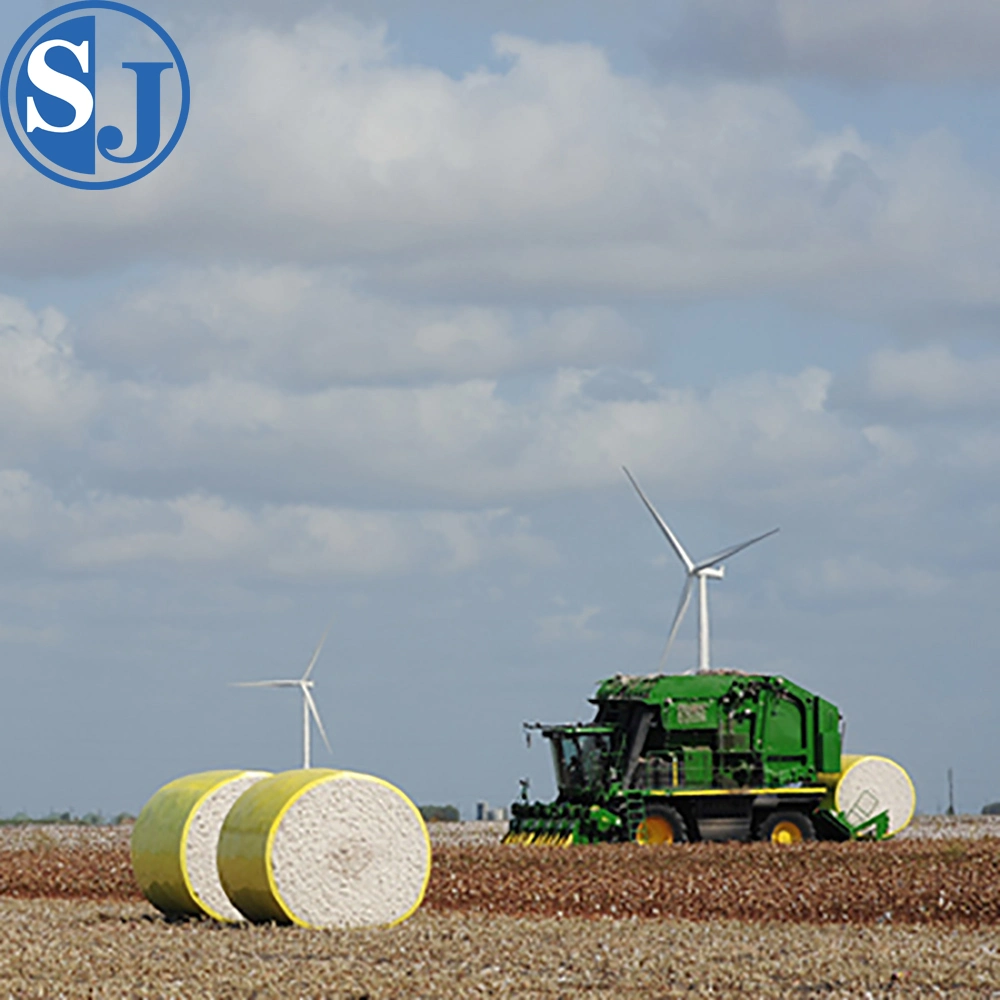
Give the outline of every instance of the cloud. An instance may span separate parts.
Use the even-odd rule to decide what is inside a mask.
[[[803,591],[850,601],[863,601],[873,598],[902,600],[927,599],[939,596],[949,585],[948,579],[928,569],[908,564],[890,567],[867,555],[852,554],[845,556],[833,556],[823,559],[820,564],[818,578],[801,574],[800,583]]]
[[[434,68],[398,62],[383,28],[318,15],[286,27],[221,27],[191,42],[190,61],[199,76],[198,103],[181,144],[161,169],[107,202],[50,184],[9,149],[0,154],[0,220],[20,238],[0,249],[0,266],[19,274],[113,270],[135,259],[184,260],[187,268],[238,258],[248,274],[284,266],[308,275],[346,267],[364,275],[366,286],[411,302],[434,295],[451,300],[585,305],[627,295],[689,300],[724,295],[774,293],[856,312],[920,308],[922,302],[996,305],[998,204],[995,180],[972,171],[947,133],[903,138],[886,147],[862,141],[852,130],[822,131],[777,87],[752,83],[657,82],[617,73],[600,47],[498,35],[483,67],[455,79]]]
[[[332,374],[337,354],[331,350],[325,376],[314,386],[285,385],[277,344],[270,339],[267,319],[255,319],[260,337],[237,322],[218,324],[215,346],[224,352],[227,337],[247,337],[252,347],[239,346],[248,375],[221,375],[208,360],[180,382],[103,369],[86,367],[68,338],[52,349],[46,326],[26,312],[10,335],[23,361],[19,377],[24,384],[46,386],[57,376],[59,392],[49,391],[47,409],[20,467],[53,482],[110,492],[163,497],[202,493],[253,504],[381,504],[391,495],[391,506],[505,506],[516,498],[617,483],[622,461],[689,498],[739,478],[746,484],[820,484],[872,452],[865,437],[825,407],[831,374],[815,367],[791,376],[759,374],[722,382],[706,392],[669,388],[644,372],[560,368],[515,386],[500,378],[423,379],[410,383],[343,384]],[[549,352],[575,320],[562,315],[546,320]],[[427,330],[419,314],[398,342],[412,346],[412,331]],[[368,357],[392,353],[385,340]],[[296,381],[304,381],[310,365],[299,368]],[[148,314],[155,315],[162,300],[154,300]]]
[[[817,484],[869,452],[868,442],[824,409],[828,373],[816,369],[792,377],[763,375],[727,382],[706,393],[656,387],[649,398],[594,398],[586,391],[594,373],[568,369],[540,379],[529,394],[508,395],[502,382],[482,379],[411,386],[347,386],[293,394],[256,382],[215,377],[189,386],[161,387],[123,383],[112,388],[105,416],[106,430],[89,448],[96,474],[126,476],[139,489],[161,480],[265,499],[330,496],[348,486],[370,497],[389,487],[405,496],[436,498],[434,502],[509,503],[513,498],[617,483],[621,462],[651,471],[686,498],[741,477],[745,483],[802,480]]]
[[[866,362],[865,380],[868,396],[874,402],[899,406],[922,412],[950,413],[1000,409],[1000,357],[992,356],[971,360],[958,358],[947,345],[930,345],[908,350],[880,350]]]
[[[429,306],[391,300],[358,290],[348,276],[331,271],[296,267],[215,266],[195,271],[186,270],[161,277],[159,281],[120,292],[116,300],[87,319],[75,341],[77,351],[95,365],[136,379],[146,376],[169,382],[195,382],[222,371],[235,378],[252,378],[297,389],[352,382],[489,377],[569,365],[588,367],[633,360],[641,350],[638,336],[613,309],[594,307],[553,309],[545,312],[466,306]]]
[[[76,362],[68,337],[66,318],[50,307],[34,313],[23,301],[0,295],[0,452],[0,461],[30,457],[43,441],[52,446],[70,447],[79,442],[82,430],[99,405],[100,391],[97,380]]]
[[[94,492],[66,501],[22,470],[0,470],[0,545],[37,553],[51,573],[115,573],[130,567],[179,566],[273,578],[323,579],[339,576],[374,576],[418,571],[458,572],[490,560],[507,558],[532,565],[555,557],[550,545],[532,533],[527,519],[511,517],[509,510],[399,512],[328,507],[304,504],[268,505],[255,509],[238,506],[219,497],[199,493],[158,500]]]
[[[700,0],[686,5],[677,28],[657,52],[666,67],[750,77],[785,75],[827,78],[854,83],[895,80],[929,82],[995,80],[1000,74],[995,56],[1000,39],[1000,8],[974,0],[883,0],[877,4],[859,0],[843,0],[835,5],[784,0]]]
[[[468,307],[407,306],[297,268],[218,268],[203,282],[187,271],[132,288],[107,310],[108,327],[80,326],[55,312],[4,299],[0,349],[17,375],[8,389],[34,417],[0,439],[9,456],[0,472],[0,541],[10,563],[55,578],[111,579],[198,572],[215,579],[322,581],[430,572],[451,574],[498,561],[531,566],[557,557],[547,530],[517,515],[547,497],[623,487],[619,466],[628,463],[668,514],[702,508],[710,496],[712,510],[753,509],[788,528],[813,584],[793,583],[803,593],[850,604],[856,592],[919,599],[943,590],[967,543],[951,535],[926,566],[912,562],[913,536],[935,530],[943,510],[963,510],[975,522],[1000,463],[997,435],[981,419],[995,401],[995,360],[965,361],[943,347],[877,351],[861,366],[852,398],[831,371],[813,366],[789,375],[762,372],[717,380],[706,389],[677,388],[641,368],[540,368],[527,380],[515,371],[538,350],[558,354],[557,313],[533,315],[534,326],[519,327],[522,314]],[[514,374],[468,378],[459,364],[445,380],[415,352],[422,330],[492,331],[508,341]],[[335,299],[371,333],[371,351],[360,336],[344,347],[344,368],[368,364],[370,381],[344,381],[334,353],[312,364],[283,366],[274,331],[290,324],[305,351],[311,327]],[[193,316],[201,317],[207,346],[195,363],[152,376],[142,365],[168,364],[170,339]],[[556,640],[593,630],[585,597],[578,607],[537,618],[538,635]],[[162,325],[146,352],[139,315]],[[829,553],[843,545],[872,547],[864,560]],[[824,546],[808,544],[818,518],[826,523]],[[134,356],[129,356],[128,328],[136,329]],[[527,331],[538,335],[543,346],[528,346]]]
[[[539,638],[544,642],[551,643],[592,641],[602,634],[591,626],[592,620],[602,612],[600,606],[587,606],[576,612],[569,612],[540,616],[536,623]]]
[[[173,33],[204,31],[214,25],[235,23],[244,25],[289,27],[298,21],[324,13],[328,16],[338,16],[337,11],[349,11],[352,5],[338,0],[284,0],[279,4],[266,0],[214,0],[209,9],[197,0],[148,0],[143,9]],[[345,21],[352,20],[346,12],[342,16]]]
[[[886,425],[873,424],[863,428],[863,434],[868,441],[878,452],[881,458],[888,463],[898,465],[908,465],[915,461],[919,453],[911,434]]]
[[[290,315],[307,344],[309,324],[323,309],[288,304],[285,289],[319,288],[319,303],[328,303],[324,283],[291,270],[216,274],[222,293],[199,298],[206,286],[182,275],[177,310],[203,310],[207,348],[196,364],[173,371],[175,380],[141,371],[145,353],[138,333],[134,359],[107,346],[125,335],[126,323],[102,343],[83,334],[78,355],[73,323],[11,300],[0,346],[19,359],[17,387],[47,386],[37,397],[47,402],[23,433],[0,437],[8,468],[20,469],[69,507],[55,521],[84,517],[71,503],[87,495],[114,499],[85,504],[90,548],[68,536],[61,546],[86,565],[189,559],[241,560],[252,549],[256,566],[282,573],[359,565],[350,539],[377,535],[390,541],[361,547],[380,573],[411,565],[471,565],[486,556],[487,526],[461,517],[537,502],[537,498],[620,485],[623,462],[675,508],[713,496],[721,504],[772,511],[853,509],[854,520],[884,524],[887,496],[896,522],[915,523],[947,499],[947,483],[990,484],[998,463],[997,436],[976,417],[993,406],[996,360],[967,362],[937,348],[875,352],[850,383],[817,366],[787,376],[764,372],[723,379],[701,391],[674,387],[643,369],[568,367],[494,378],[429,375],[413,346],[425,329],[476,330],[493,322],[525,365],[535,349],[558,353],[559,336],[539,335],[544,347],[530,347],[504,312],[407,308],[341,287],[331,293],[371,322],[372,350],[350,341],[343,368],[349,372],[354,350],[370,365],[371,382],[344,381],[333,351],[321,363],[284,366],[272,329]],[[7,496],[8,534],[41,532],[31,512],[56,502],[22,489]],[[419,518],[414,535],[438,540],[408,550],[390,530],[367,524],[359,513],[370,508]],[[169,313],[170,296],[157,283],[128,294],[119,315]],[[169,331],[182,329],[182,321],[168,315],[150,356],[169,361]],[[392,360],[375,379],[377,359],[395,350],[416,365],[409,379]],[[517,532],[496,522],[513,553]],[[255,541],[261,531],[274,540],[273,551]],[[532,332],[559,326],[550,314]],[[924,422],[918,435],[909,424],[915,412]]]

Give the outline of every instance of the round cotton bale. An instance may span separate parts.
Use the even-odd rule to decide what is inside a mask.
[[[353,772],[325,769],[287,771],[257,783],[242,795],[224,821],[218,848],[218,865],[221,882],[233,904],[251,921],[273,921],[313,928],[385,926],[401,923],[416,911],[423,899],[430,875],[431,849],[426,826],[418,810],[406,795],[383,779]]]
[[[241,921],[243,917],[230,901],[219,879],[216,858],[219,835],[225,818],[231,807],[250,786],[270,776],[270,772],[238,770],[215,770],[182,777],[161,788],[146,804],[136,822],[131,839],[132,866],[137,880],[147,900],[167,915],[209,916],[220,921]]]
[[[854,827],[887,809],[889,815],[888,836],[896,835],[909,824],[915,811],[916,797],[914,786],[906,771],[897,763],[885,757],[866,755],[847,755],[842,758],[841,772],[834,790],[835,807]]]

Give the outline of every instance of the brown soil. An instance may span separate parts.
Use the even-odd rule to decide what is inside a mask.
[[[1000,839],[970,841],[914,841],[894,843],[804,844],[786,848],[763,844],[698,844],[649,849],[633,845],[562,848],[438,848],[427,905],[435,909],[540,916],[670,917],[691,920],[737,919],[766,922],[955,924],[1000,926]]]

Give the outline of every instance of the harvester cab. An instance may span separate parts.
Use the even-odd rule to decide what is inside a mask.
[[[612,742],[615,732],[612,728],[599,726],[554,726],[543,728],[542,734],[551,744],[557,784],[560,794],[568,799],[588,795],[615,782],[617,775],[613,764]]]

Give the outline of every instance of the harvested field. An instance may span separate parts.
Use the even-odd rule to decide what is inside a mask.
[[[654,849],[633,847],[521,848],[497,845],[494,830],[477,826],[466,844],[458,824],[449,830],[450,844],[435,836],[435,868],[425,907],[405,925],[385,930],[326,932],[277,927],[220,926],[208,920],[170,923],[139,898],[128,859],[129,828],[38,828],[0,831],[0,902],[0,997],[339,998],[346,1000],[429,997],[664,998],[697,996],[800,997],[1000,997],[1000,838],[917,838],[884,844],[816,844],[794,847],[706,844]]]
[[[879,844],[808,844],[781,848],[766,844],[694,844],[652,849],[627,844],[567,848],[483,846],[435,846],[433,872],[424,910],[529,916],[634,917],[697,920],[739,919],[768,922],[933,924],[1000,927],[1000,838],[955,840],[917,839]],[[21,831],[0,850],[0,896],[25,899],[80,899],[134,901],[142,899],[131,872],[126,834],[118,831],[83,834],[78,830],[62,835],[45,830]]]
[[[508,821],[466,821],[454,823],[438,822],[427,824],[433,846],[481,845],[498,844],[509,829]]]
[[[983,815],[977,814],[952,816],[938,815],[916,816],[911,825],[898,835],[897,840],[928,839],[979,839],[985,837],[993,837],[1000,838],[1000,815]]]
[[[0,900],[0,914],[5,930],[0,949],[0,995],[18,997],[112,998],[131,997],[284,1000],[291,998],[406,1000],[422,997],[608,998],[745,997],[765,999],[795,997],[1000,997],[1000,939],[995,930],[944,931],[926,927],[830,927],[638,920],[532,919],[422,912],[400,927],[375,931],[328,932],[272,927],[223,927],[207,921],[168,924],[143,904]]]

